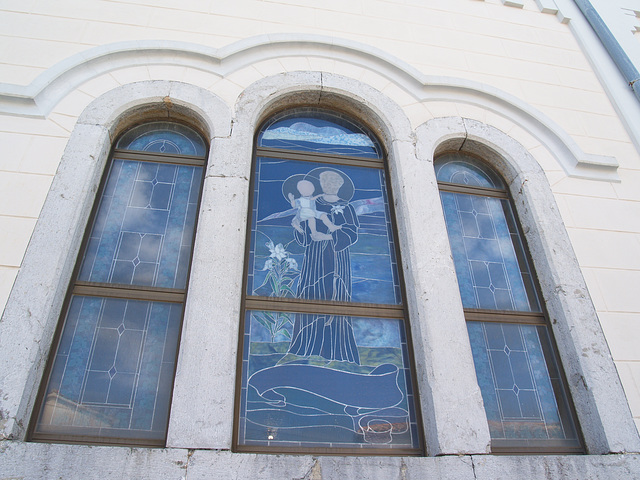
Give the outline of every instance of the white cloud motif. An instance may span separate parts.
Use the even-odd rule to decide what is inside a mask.
[[[304,122],[297,122],[288,127],[281,127],[267,130],[263,135],[263,139],[273,140],[275,139],[284,140],[305,141],[315,143],[319,143],[337,145],[347,145],[354,146],[373,147],[374,145],[370,138],[366,135],[361,133],[349,133],[334,127],[317,127]]]

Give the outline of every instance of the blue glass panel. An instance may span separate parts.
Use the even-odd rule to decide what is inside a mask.
[[[202,167],[168,165],[115,159],[113,163],[90,236],[81,267],[79,279],[86,281],[174,288],[185,288],[196,213],[196,207],[202,172]]]
[[[315,110],[306,109],[302,111],[290,112],[283,116],[276,116],[263,128],[259,135],[258,145],[264,147],[327,153],[339,155],[374,158],[382,158],[382,149],[372,135],[348,119],[336,114],[323,112]]]
[[[391,319],[310,315],[288,312],[248,311],[245,320],[245,344],[240,407],[239,442],[246,445],[361,448],[420,448],[413,398],[410,394],[409,360],[402,342],[404,336],[402,319]],[[356,360],[345,359],[329,361],[315,352],[301,352],[296,346],[297,339],[304,336],[305,328],[324,336],[329,348],[342,351],[355,350]],[[351,333],[345,339],[345,327],[348,322]],[[346,340],[338,345],[337,338]]]
[[[566,408],[566,399],[560,399],[560,407],[552,386],[552,381],[558,381],[558,373],[556,364],[552,357],[547,329],[541,326],[498,323],[467,322],[478,382],[482,393],[492,439],[577,439],[575,429],[568,419],[561,423],[560,408]]]
[[[204,142],[200,135],[190,128],[179,124],[167,122],[154,122],[141,125],[130,130],[124,135],[120,139],[117,143],[116,148],[121,149],[171,154],[178,154],[194,156],[204,156],[206,152],[206,147]]]
[[[456,183],[461,185],[483,187],[505,190],[504,182],[501,179],[493,170],[486,165],[465,154],[456,153],[441,156],[435,160],[434,165],[438,182]]]
[[[471,308],[525,311],[539,311],[539,307],[532,288],[525,288],[525,279],[530,282],[530,276],[527,264],[523,259],[519,262],[516,247],[522,256],[522,246],[517,235],[510,232],[505,213],[509,206],[507,202],[495,198],[454,193],[442,191],[441,198],[464,308]]]
[[[181,305],[164,303],[77,296],[73,296],[62,335],[63,340],[56,356],[45,399],[36,428],[36,432],[75,435],[131,437],[161,440],[165,435],[181,317]]]
[[[399,294],[399,278],[394,252],[395,248],[386,195],[383,190],[384,176],[379,169],[345,166],[329,167],[321,164],[258,157],[255,178],[257,184],[251,221],[251,245],[249,271],[248,294],[252,295],[393,304],[402,303]]]

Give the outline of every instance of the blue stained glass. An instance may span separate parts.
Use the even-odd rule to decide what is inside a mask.
[[[115,159],[113,163],[90,236],[78,279],[86,281],[174,288],[186,288],[186,279],[196,214],[196,207],[202,171],[201,167],[154,164]]]
[[[558,378],[557,366],[552,359],[545,359],[544,350],[550,350],[549,340],[546,326],[477,322],[467,322],[478,382],[481,388],[492,439],[577,439],[576,432],[572,425],[560,421],[559,409],[551,382]]]
[[[248,295],[296,297],[307,299],[399,304],[402,300],[399,294],[399,277],[395,260],[395,248],[382,170],[349,166],[331,167],[317,163],[264,158],[258,158],[255,177],[257,187],[253,207],[248,289]],[[308,192],[309,205],[302,207],[299,200]],[[303,210],[315,212],[309,217]]]
[[[454,153],[441,156],[435,161],[435,165],[436,177],[439,182],[453,183],[463,185],[498,189],[502,190],[506,189],[503,181],[494,171],[484,164],[465,154]]]
[[[404,337],[403,320],[393,319],[349,317],[354,327],[354,346],[359,352],[359,363],[347,361],[329,361],[319,356],[302,356],[292,352],[291,338],[295,338],[295,318],[303,314],[288,312],[248,311],[245,323],[245,341],[240,410],[239,442],[246,445],[361,448],[405,448],[416,449],[420,447],[411,387],[410,370],[406,350],[401,342]],[[288,332],[278,338],[270,321],[280,321],[281,330]],[[325,329],[331,329],[336,325],[324,322]]]
[[[204,142],[200,135],[190,128],[179,124],[167,122],[154,122],[141,125],[130,130],[124,135],[120,139],[117,143],[116,148],[121,149],[169,154],[177,154],[195,156],[204,156],[206,152],[206,147]]]
[[[333,113],[329,113],[311,109],[304,109],[273,117],[271,121],[263,127],[258,138],[258,145],[264,147],[325,153],[348,156],[375,158],[382,158],[382,150],[379,144],[372,135],[348,119]]]
[[[62,336],[68,344],[68,356],[60,349],[56,358],[36,430],[43,433],[54,431],[58,434],[149,438],[160,440],[164,438],[175,362],[182,306],[175,304],[91,297],[73,296]]]
[[[530,276],[526,263],[519,264],[516,248],[521,251],[522,247],[519,241],[514,245],[514,236],[510,232],[504,210],[510,208],[507,202],[496,198],[485,197],[441,191],[441,198],[464,308],[471,308],[525,311],[540,311],[535,296],[530,300],[531,295],[525,287],[525,278],[529,281]],[[477,207],[486,212],[479,214]]]

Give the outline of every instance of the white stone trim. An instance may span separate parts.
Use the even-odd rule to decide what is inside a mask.
[[[175,65],[189,67],[224,76],[259,61],[290,56],[304,56],[336,59],[371,70],[386,77],[421,102],[442,101],[465,103],[483,108],[509,119],[530,133],[549,148],[567,174],[575,177],[608,181],[619,181],[617,173],[618,163],[615,157],[585,153],[569,135],[549,117],[520,99],[499,89],[478,82],[450,77],[425,75],[407,63],[379,49],[355,41],[317,35],[299,34],[272,34],[248,38],[218,49],[190,43],[166,41],[136,41],[115,43],[93,48],[70,57],[43,72],[28,86],[0,84],[0,113],[25,116],[46,117],[63,97],[87,80],[120,68],[143,65]]]
[[[502,173],[508,184],[526,238],[547,309],[564,370],[566,374],[588,452],[597,454],[640,451],[640,441],[612,358],[570,241],[544,171],[523,146],[498,129],[474,120],[456,117],[433,119],[417,129],[419,156],[431,161],[442,144],[482,156]],[[453,268],[450,250],[445,257]],[[443,216],[442,208],[438,207],[438,215]],[[456,315],[463,315],[461,306]]]

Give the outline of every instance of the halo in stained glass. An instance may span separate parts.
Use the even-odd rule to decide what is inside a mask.
[[[116,145],[118,149],[171,154],[175,154],[195,156],[204,156],[206,152],[206,146],[201,136],[192,129],[181,124],[166,122],[152,122],[135,127],[130,130],[120,138]]]
[[[381,146],[371,133],[344,116],[315,109],[301,109],[274,116],[262,129],[258,138],[258,147],[276,148],[350,156],[380,159],[384,156]]]
[[[436,176],[438,181],[469,186],[481,187],[505,190],[506,188],[500,177],[489,167],[470,156],[458,153],[444,155],[435,160],[435,166]]]

